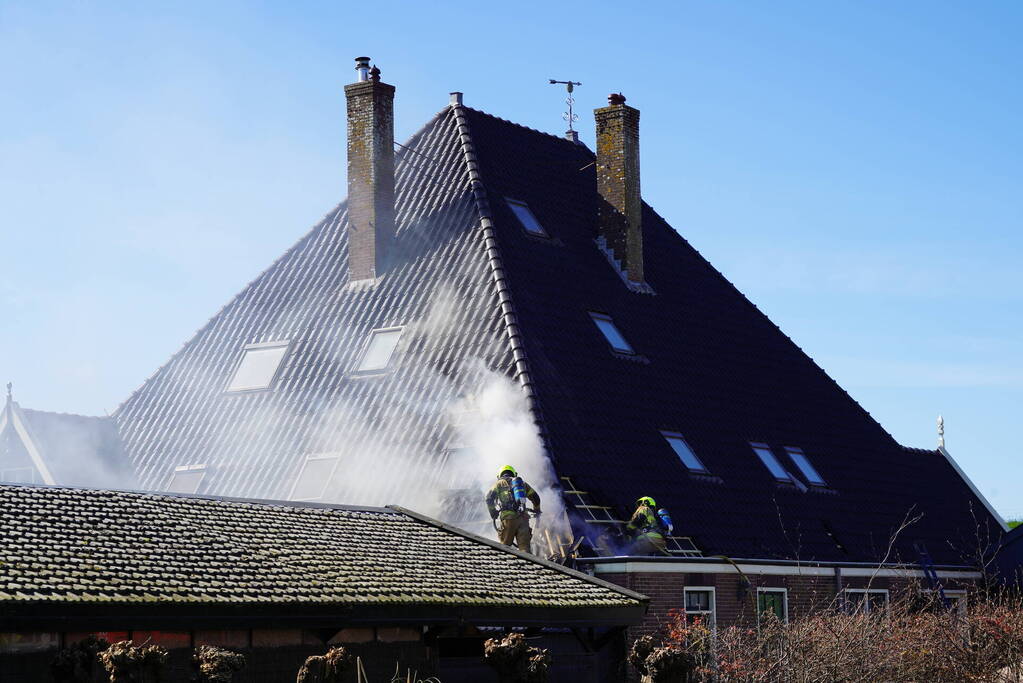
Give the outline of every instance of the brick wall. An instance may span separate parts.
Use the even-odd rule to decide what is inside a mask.
[[[599,204],[599,231],[633,282],[644,282],[639,153],[639,111],[624,104],[613,104],[595,110],[596,128],[597,181],[601,200]]]
[[[371,80],[345,85],[347,106],[348,158],[348,209],[349,231],[348,239],[350,279],[354,281],[377,278],[386,266],[387,253],[394,236],[394,152],[393,109],[394,87],[376,80]]]

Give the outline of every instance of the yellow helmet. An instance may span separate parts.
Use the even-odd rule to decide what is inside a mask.
[[[504,465],[499,471],[498,477],[502,477],[505,472],[510,472],[513,477],[518,476],[517,472],[513,466],[509,465]]]
[[[645,497],[640,497],[637,501],[637,506],[647,505],[652,508],[657,506],[654,499],[648,496],[643,496]]]

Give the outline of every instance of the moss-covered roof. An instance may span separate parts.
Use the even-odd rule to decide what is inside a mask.
[[[373,605],[577,608],[617,608],[642,606],[642,596],[443,525],[405,510],[219,499],[160,494],[71,488],[1,485],[0,490],[0,528],[4,529],[0,551],[0,605],[16,603],[163,603],[222,604]]]

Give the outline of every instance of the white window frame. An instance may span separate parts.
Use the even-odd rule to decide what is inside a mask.
[[[793,446],[784,446],[783,448],[797,469],[811,486],[826,487],[827,483],[816,467],[806,454],[802,448]],[[803,463],[809,468],[810,473],[804,468]],[[815,475],[816,480],[811,474]]]
[[[595,326],[611,349],[616,353],[633,356],[637,354],[632,345],[622,332],[611,316],[605,313],[590,310],[588,313]],[[629,347],[627,349],[615,346],[604,330],[597,321],[601,320],[610,324],[617,333],[618,337]]]
[[[230,378],[224,390],[225,393],[236,394],[270,390],[277,379],[290,353],[291,340],[285,340],[248,344],[243,347],[242,354],[235,365]],[[257,386],[232,388],[236,377],[249,351],[254,350],[272,349],[273,348],[284,348],[284,351],[273,373],[265,385]]]
[[[356,367],[355,374],[360,375],[372,375],[385,373],[389,371],[395,361],[404,330],[404,326],[389,326],[391,327],[376,328],[371,331],[367,340],[360,354],[358,363]],[[362,368],[365,362],[373,343],[374,339],[377,335],[397,332],[397,337],[385,364],[379,367],[367,368]]]
[[[514,216],[527,234],[538,237],[549,237],[549,234],[532,211],[528,204],[524,201],[508,197],[504,197],[505,201]],[[536,230],[530,228],[515,207],[518,207],[525,210],[525,212],[530,219]]]
[[[748,442],[754,453],[775,480],[781,482],[793,483],[792,477],[782,464],[769,445],[763,442]],[[772,470],[766,459],[768,455],[777,466],[779,470],[783,472],[785,476],[781,477],[776,474]],[[767,453],[761,453],[761,449]]]
[[[172,492],[170,488],[176,475],[180,473],[202,472],[198,480],[193,491],[187,492],[174,492],[183,495],[196,494],[205,479],[205,475],[208,469],[205,463],[199,464],[192,464],[179,466],[175,467],[167,484],[167,491]]]
[[[691,615],[710,615],[710,628],[713,633],[716,633],[717,620],[716,619],[716,588],[712,586],[683,586],[683,609],[688,617]],[[686,594],[690,592],[710,592],[710,611],[689,612],[686,606]]]
[[[340,455],[336,453],[315,453],[307,456],[303,461],[302,466],[292,485],[288,498],[289,501],[310,502],[319,501],[323,499],[328,487],[333,480],[337,470],[340,460]],[[323,484],[318,496],[314,497],[308,497],[299,499],[294,497],[296,490],[309,462],[314,460],[318,461],[323,460],[334,460],[333,468],[331,467],[329,475],[323,479]]]
[[[960,616],[965,615],[968,607],[968,591],[964,589],[942,589],[946,599],[956,598],[955,610]],[[932,589],[924,589],[923,593],[936,594],[939,592]]]
[[[782,602],[783,606],[783,610],[782,623],[788,623],[789,619],[788,589],[784,587],[757,587],[757,622],[759,627],[762,614],[760,607],[760,595],[764,593],[782,593],[783,598]]]
[[[705,465],[685,439],[683,435],[679,432],[668,430],[661,430],[661,434],[669,446],[679,459],[680,462],[686,467],[688,471],[701,474],[709,474],[709,471]],[[699,465],[699,469],[694,469],[687,464],[672,442],[673,439],[680,441],[691,456]]]
[[[37,469],[33,466],[29,465],[24,467],[12,467],[0,469],[0,482],[11,483],[38,484],[44,483]],[[30,475],[29,479],[9,478],[10,473],[22,472],[27,471]]]
[[[845,599],[848,594],[879,594],[883,594],[885,598],[884,603],[884,611],[886,615],[890,607],[890,591],[887,589],[846,588],[843,591],[843,600],[845,601],[846,611],[851,613],[853,611],[849,607],[848,600]],[[867,614],[871,613],[870,601],[868,597],[864,595],[864,599],[860,604],[864,606],[863,612]]]

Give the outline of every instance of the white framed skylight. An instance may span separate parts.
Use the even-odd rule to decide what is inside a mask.
[[[547,237],[549,235],[536,218],[526,203],[522,201],[506,197],[505,201],[527,233],[537,236]]]
[[[682,462],[690,471],[702,473],[708,473],[707,469],[696,455],[680,433],[673,432],[661,431],[662,435],[678,456]]]
[[[787,471],[778,460],[767,444],[756,442],[751,442],[750,444],[753,450],[773,476],[780,481],[792,482],[792,479]]]
[[[246,345],[242,358],[226,390],[230,392],[237,392],[267,389],[271,386],[277,374],[288,351],[290,341],[282,341]]]
[[[361,358],[357,371],[365,373],[384,371],[390,363],[403,331],[402,327],[376,329],[372,331],[370,338]]]
[[[321,500],[324,496],[331,480],[339,459],[336,455],[328,454],[310,455],[305,462],[293,486],[289,499],[299,501],[306,501]]]
[[[787,446],[785,449],[791,459],[810,485],[821,486],[826,486],[826,482],[812,465],[801,448]]]
[[[206,472],[206,464],[194,464],[176,467],[167,486],[167,491],[174,493],[193,494],[197,492]]]
[[[605,314],[590,311],[589,315],[597,327],[611,346],[616,352],[628,354],[634,354],[635,352],[632,347],[617,328],[611,317]]]

